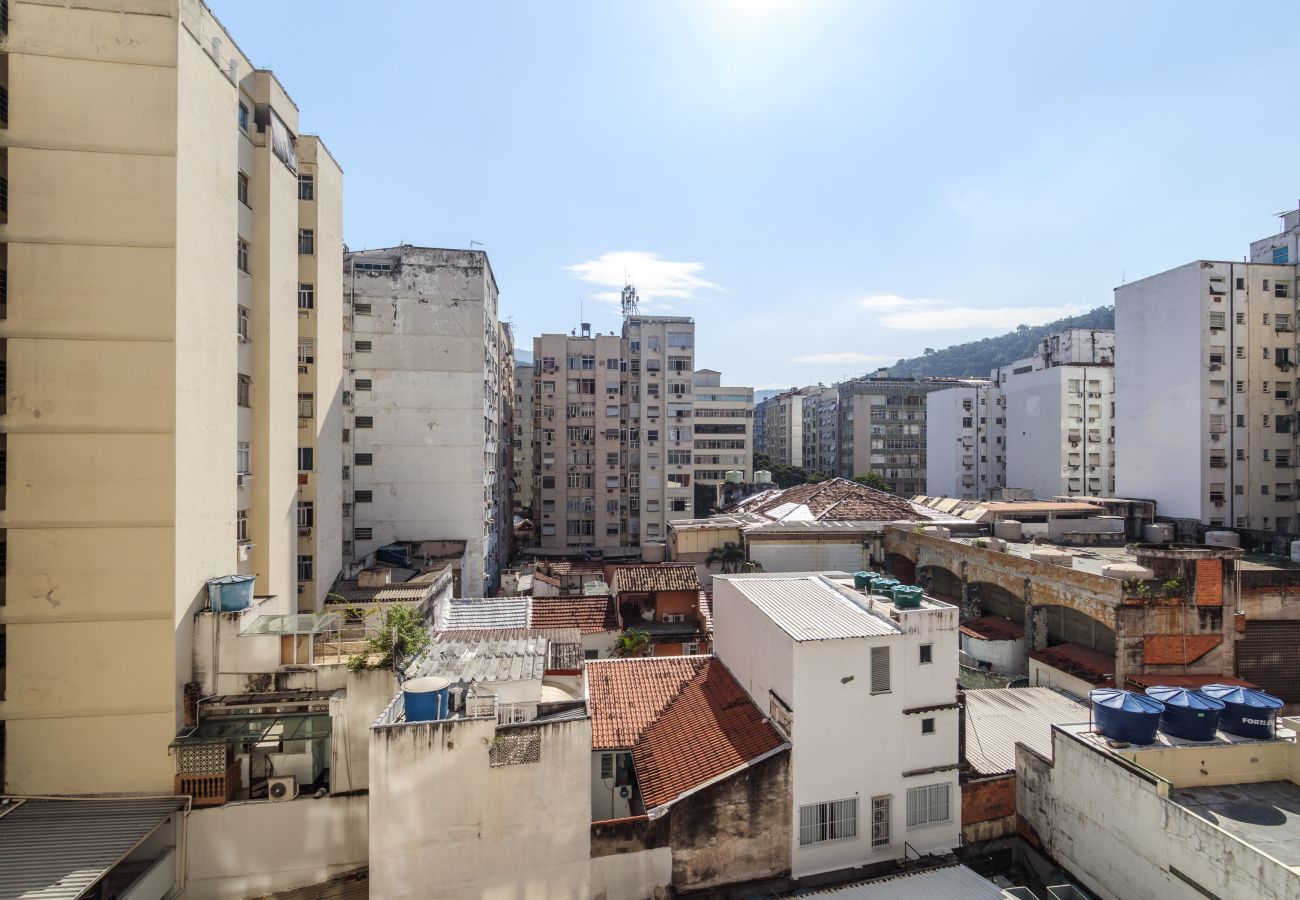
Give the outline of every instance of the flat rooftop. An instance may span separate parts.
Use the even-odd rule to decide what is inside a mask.
[[[1191,812],[1217,826],[1286,866],[1300,867],[1300,786],[1287,781],[1264,782],[1178,789],[1169,799]]]

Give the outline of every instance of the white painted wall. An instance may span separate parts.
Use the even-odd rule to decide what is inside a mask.
[[[976,661],[989,663],[991,672],[1025,674],[1027,660],[1024,639],[1006,640],[985,640],[962,634],[960,636],[961,650]]]
[[[988,385],[956,387],[930,393],[926,399],[926,473],[927,495],[972,499],[986,495],[989,487],[1001,483],[1001,472],[994,458],[1003,451],[990,440],[981,443],[980,437],[989,438],[989,401],[990,391]],[[982,454],[988,461],[979,460]],[[981,425],[981,415],[986,421]]]
[[[1086,698],[1096,686],[1066,672],[1028,657],[1027,662],[1030,686],[1039,687],[1047,687],[1067,691],[1077,696]]]
[[[658,896],[661,887],[665,893],[672,882],[672,852],[670,848],[663,847],[634,853],[620,853],[591,859],[591,897],[606,900],[643,900],[647,897]]]
[[[632,786],[627,786],[628,792],[626,798],[622,794],[623,789],[615,784],[616,778],[601,778],[602,758],[607,754],[612,755],[616,774],[620,758],[630,755],[628,751],[603,750],[591,752],[591,820],[596,821],[620,818],[631,815]]]
[[[859,571],[870,568],[870,549],[862,547],[862,540],[829,539],[824,541],[792,540],[787,542],[765,539],[750,541],[750,558],[761,562],[765,572]]]

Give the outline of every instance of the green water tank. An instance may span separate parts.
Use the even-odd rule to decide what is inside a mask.
[[[897,579],[890,578],[883,576],[879,576],[871,581],[870,586],[872,593],[887,596],[891,596],[893,588],[900,584]]]
[[[880,577],[878,573],[867,571],[859,571],[853,573],[854,585],[855,589],[862,590],[868,587],[873,579]]]
[[[918,608],[922,605],[923,589],[915,586],[898,585],[894,587],[892,596],[895,606],[899,608]]]

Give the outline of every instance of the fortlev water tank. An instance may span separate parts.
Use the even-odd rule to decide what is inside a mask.
[[[1221,547],[1239,548],[1241,544],[1240,536],[1236,532],[1228,531],[1210,531],[1206,533],[1204,541],[1206,545]]]
[[[870,590],[874,594],[890,597],[894,587],[900,584],[899,580],[883,576],[878,576],[870,581]]]
[[[1146,689],[1146,694],[1164,703],[1165,707],[1160,720],[1160,730],[1168,735],[1194,741],[1206,741],[1213,740],[1217,731],[1221,712],[1225,705],[1222,701],[1193,690],[1178,687],[1154,686]]]
[[[1274,737],[1274,718],[1277,710],[1284,705],[1281,699],[1251,688],[1222,684],[1211,684],[1203,687],[1200,691],[1208,696],[1222,701],[1225,707],[1220,716],[1219,727],[1226,732],[1245,737],[1266,739]]]
[[[1097,730],[1108,739],[1134,744],[1149,744],[1155,741],[1165,704],[1154,698],[1115,688],[1105,688],[1090,691],[1089,696],[1094,708]]]
[[[436,721],[447,717],[448,713],[447,703],[449,692],[450,682],[447,678],[439,676],[428,676],[409,680],[402,685],[406,721],[411,722]]]
[[[908,608],[918,608],[922,606],[923,589],[917,586],[897,585],[892,590],[892,597],[895,606],[901,609]]]
[[[870,584],[873,579],[881,577],[878,573],[867,571],[860,571],[853,573],[854,585],[855,589],[860,590],[866,589]]]

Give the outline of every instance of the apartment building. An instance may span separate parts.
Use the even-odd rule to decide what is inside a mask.
[[[836,470],[838,450],[838,413],[839,393],[837,387],[818,386],[807,388],[803,401],[802,423],[803,467],[808,472],[832,473]]]
[[[513,513],[518,516],[531,517],[533,505],[532,475],[534,450],[533,411],[534,365],[517,360],[515,364],[514,384],[515,388],[512,415],[513,420],[511,445],[513,453],[512,481],[513,489]]]
[[[912,379],[874,375],[838,384],[839,456],[838,477],[851,478],[871,472],[879,473],[896,493],[906,496],[927,493],[927,397],[935,391],[966,385],[979,380],[947,378]]]
[[[1163,514],[1204,524],[1282,533],[1296,533],[1295,418],[1296,376],[1296,266],[1288,263],[1199,260],[1116,288],[1116,452],[1121,462],[1116,485],[1117,494],[1155,499]],[[1254,244],[1255,254],[1272,253],[1267,244],[1278,243],[1278,259],[1289,259],[1298,213],[1289,213],[1290,233]]]
[[[1,20],[0,69],[6,79],[0,237],[3,300],[0,339],[5,395],[0,426],[6,482],[0,525],[6,566],[0,621],[4,791],[29,794],[172,792],[175,764],[167,748],[182,720],[182,688],[191,678],[194,613],[207,603],[206,580],[240,572],[250,574],[268,612],[308,608],[319,595],[316,578],[300,578],[296,555],[335,564],[338,504],[309,469],[305,494],[292,460],[305,438],[322,459],[339,457],[328,418],[337,408],[337,369],[312,359],[305,374],[294,366],[309,336],[315,352],[337,350],[338,294],[323,289],[306,318],[299,318],[301,287],[339,270],[341,172],[320,141],[298,136],[298,109],[272,72],[255,69],[203,3],[122,1],[109,10],[90,6],[18,4]],[[299,534],[298,503],[315,503],[312,535]],[[305,417],[298,401],[304,392],[319,400]],[[301,200],[305,175],[313,180],[313,199]]]
[[[767,399],[762,405],[764,446],[759,452],[765,453],[773,465],[797,466],[802,467],[804,463],[804,400],[814,388],[795,388]]]
[[[1096,329],[1070,329],[1044,337],[1030,357],[993,370],[990,381],[973,383],[932,393],[927,400],[927,476],[930,495],[972,499],[988,499],[991,490],[1007,487],[1026,490],[1042,500],[1058,496],[1112,496],[1115,490],[1114,409],[1114,331]]]
[[[585,322],[580,333],[543,335],[534,339],[534,511],[540,549],[608,549],[637,546],[665,540],[669,521],[693,516],[694,324],[690,318],[632,315],[625,319],[621,334],[593,334]]]
[[[753,464],[753,389],[749,387],[730,387],[721,385],[721,372],[701,368],[694,373],[694,485],[706,485],[711,492],[724,480],[728,471],[741,471],[744,483],[752,482]]]
[[[509,445],[502,433],[504,411],[509,408],[515,384],[501,355],[513,356],[513,345],[499,318],[497,286],[485,252],[427,248],[404,246],[344,253],[343,286],[350,322],[344,360],[348,381],[343,427],[344,556],[355,561],[392,542],[466,540],[461,589],[466,596],[495,592],[499,570],[508,556],[511,510]]]

